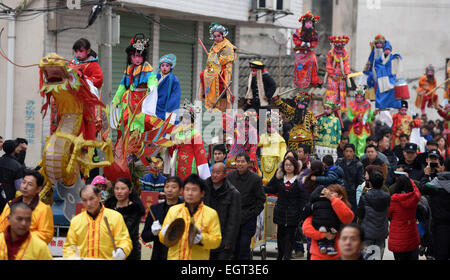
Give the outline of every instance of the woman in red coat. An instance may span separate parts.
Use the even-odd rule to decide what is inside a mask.
[[[348,201],[346,191],[342,186],[338,185],[332,185],[338,187],[333,187],[323,188],[321,191],[322,196],[328,198],[334,211],[339,219],[343,224],[347,224],[353,222],[354,214],[349,205],[351,205]],[[341,254],[336,241],[335,244],[335,249],[339,253],[335,255],[321,254],[319,248],[317,241],[326,238],[330,240],[334,239],[338,240],[339,237],[338,234],[333,234],[329,232],[321,232],[315,228],[312,224],[312,216],[308,216],[305,220],[302,227],[303,232],[305,236],[311,238],[311,246],[310,248],[311,260],[335,260],[339,258]]]
[[[421,195],[418,189],[412,180],[402,174],[397,180],[397,187],[391,197],[391,201],[388,213],[388,217],[392,218],[390,223],[388,245],[389,250],[393,252],[395,260],[418,260],[418,249],[420,242],[420,238],[416,222],[416,211]]]

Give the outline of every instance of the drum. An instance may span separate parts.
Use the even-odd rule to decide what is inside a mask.
[[[399,78],[401,79],[398,79],[394,88],[395,93],[395,97],[397,100],[402,99],[402,100],[409,99],[410,97],[408,84],[404,78]]]

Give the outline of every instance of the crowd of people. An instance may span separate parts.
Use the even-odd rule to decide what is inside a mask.
[[[201,73],[198,97],[208,110],[219,110],[222,114],[223,137],[209,146],[204,145],[201,133],[194,128],[197,112],[195,107],[188,104],[180,105],[181,92],[179,79],[172,72],[176,64],[176,55],[168,54],[160,58],[156,74],[148,61],[149,40],[142,34],[135,34],[126,49],[127,67],[112,102],[112,110],[120,116],[116,145],[128,135],[127,130],[136,133],[154,132],[154,117],[187,128],[171,136],[173,145],[146,159],[149,172],[135,181],[129,175],[111,180],[105,174],[87,178],[79,194],[85,210],[71,218],[63,250],[63,258],[138,260],[142,258],[140,240],[153,243],[152,260],[251,260],[258,217],[266,207],[267,195],[276,198],[272,221],[276,226],[277,260],[288,260],[305,256],[310,260],[382,259],[387,246],[397,260],[418,260],[420,255],[429,259],[448,260],[450,252],[450,156],[448,125],[449,104],[438,105],[428,81],[434,80],[434,68],[428,66],[417,93],[426,101],[419,101],[423,116],[409,114],[406,90],[399,81],[401,56],[392,53],[392,45],[380,34],[371,44],[371,53],[364,70],[364,81],[353,89],[354,98],[350,98],[350,80],[349,54],[345,47],[350,39],[347,35],[329,37],[332,48],[327,57],[327,72],[323,82],[317,74],[317,60],[313,50],[319,41],[315,26],[320,20],[309,12],[299,19],[303,26],[294,33],[295,55],[294,83],[297,93],[293,99],[283,98],[283,94],[276,93],[277,85],[261,61],[251,61],[243,114],[228,115],[235,98],[229,87],[236,48],[226,38],[228,29],[216,22],[210,25],[210,39],[214,41],[207,58],[206,69]],[[52,240],[55,228],[51,207],[41,201],[39,194],[46,181],[38,167],[30,169],[25,166],[27,140],[20,138],[5,141],[0,137],[4,154],[0,159],[1,202],[0,207],[0,259],[52,259],[47,245]],[[93,95],[97,96],[102,84],[102,75],[97,56],[86,39],[80,39],[72,46],[75,56],[70,67],[80,67]],[[309,107],[313,97],[308,88],[326,86],[322,114],[314,115]],[[146,210],[139,196],[142,191],[157,191],[161,200]],[[99,123],[86,121],[80,130],[86,139],[96,139]],[[444,120],[428,121],[424,110],[434,106]],[[140,233],[139,223],[146,214],[145,225]],[[267,129],[262,132],[260,124],[265,124]],[[392,116],[389,109],[399,109]],[[51,121],[59,122],[55,113]]]

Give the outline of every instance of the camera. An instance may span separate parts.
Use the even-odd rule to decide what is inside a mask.
[[[431,168],[436,169],[438,167],[438,163],[434,162],[431,162],[430,165]]]

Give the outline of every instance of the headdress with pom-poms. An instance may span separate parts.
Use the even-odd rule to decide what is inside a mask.
[[[308,103],[310,102],[313,96],[312,97],[312,92],[311,94],[305,91],[300,91],[295,98],[295,102],[298,104],[304,103],[302,104]]]
[[[132,53],[136,53],[137,52],[141,54],[148,48],[150,43],[149,44],[150,40],[149,38],[145,38],[145,35],[142,33],[138,33],[137,35],[136,33],[130,41],[130,43],[126,50],[128,54],[129,53],[132,52]]]
[[[335,45],[339,45],[344,46],[349,43],[350,38],[348,36],[344,35],[342,36],[329,36],[328,38],[331,44]]]
[[[384,36],[380,34],[379,34],[375,36],[374,41],[375,44],[380,43],[384,44],[386,41],[385,36]]]
[[[213,33],[217,31],[221,32],[224,38],[225,37],[228,35],[228,29],[224,26],[219,24],[219,23],[214,22],[210,24],[209,28],[210,38],[211,40],[214,39]]]
[[[304,15],[299,18],[299,22],[303,24],[306,20],[310,20],[315,24],[317,24],[319,22],[320,18],[320,16],[315,16],[309,11],[307,11]]]

